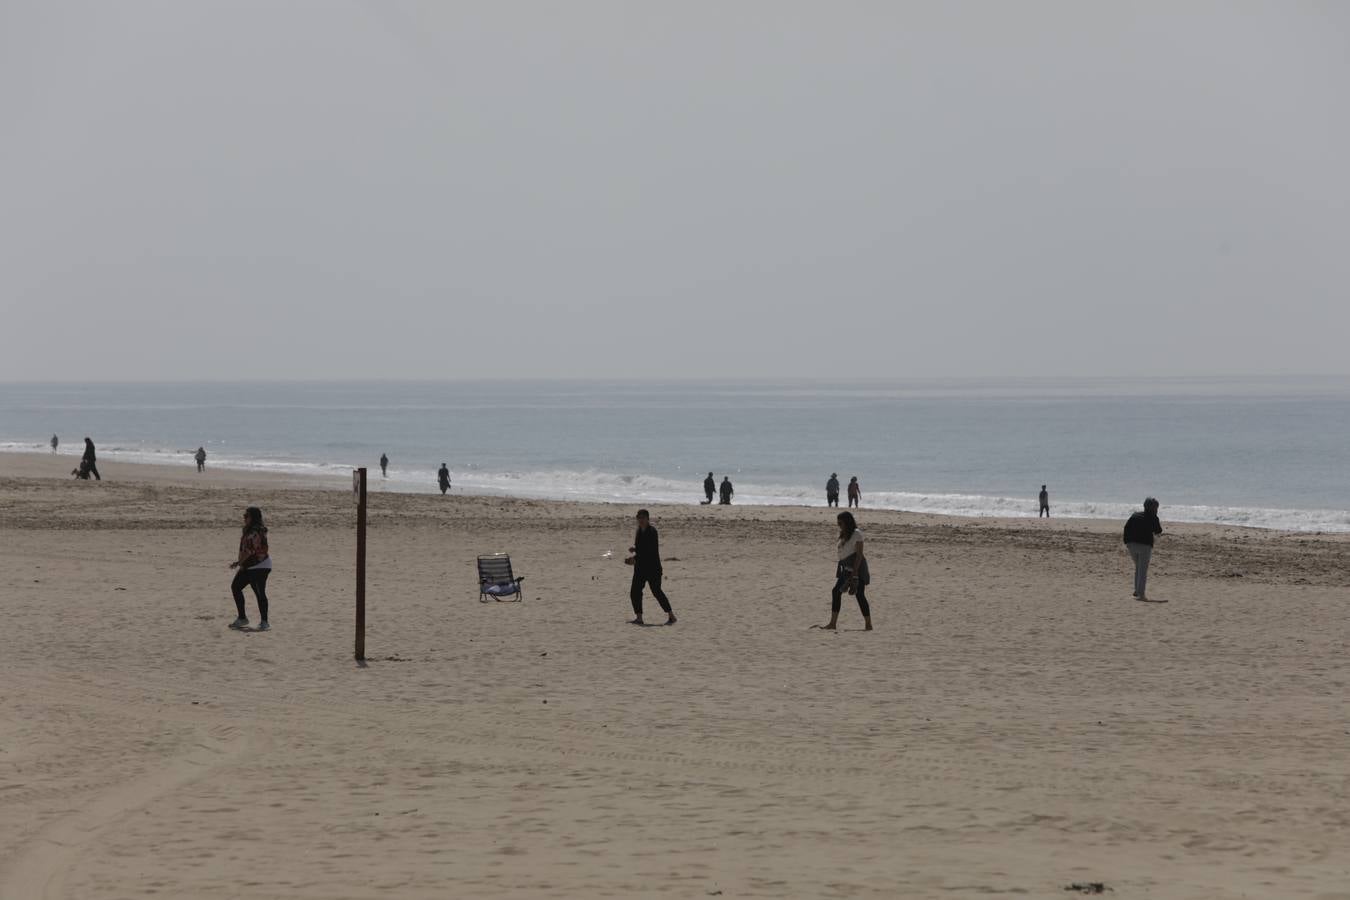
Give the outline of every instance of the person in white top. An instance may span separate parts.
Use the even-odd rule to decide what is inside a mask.
[[[831,617],[829,623],[822,627],[827,630],[835,630],[842,603],[842,596],[845,592],[855,595],[865,622],[865,630],[873,630],[868,601],[865,596],[865,587],[871,581],[864,552],[864,536],[851,512],[844,511],[837,515],[838,530],[836,582],[832,591]]]

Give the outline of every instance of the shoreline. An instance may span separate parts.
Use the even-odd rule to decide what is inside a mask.
[[[205,473],[197,473],[189,456],[182,465],[125,460],[111,454],[99,458],[100,471],[107,478],[191,487],[257,488],[346,492],[351,491],[350,470],[335,472],[272,472],[208,462]],[[795,510],[808,516],[830,508],[823,505],[784,503],[763,504],[733,503],[730,507],[656,499],[592,499],[547,497],[475,491],[453,486],[449,496],[463,499],[576,505],[580,507],[623,508],[645,506],[666,510],[714,510],[734,516],[736,510],[756,511],[759,518],[782,519]],[[971,515],[864,506],[860,510],[863,515],[916,523],[977,526],[984,525],[1008,529],[1080,529],[1096,532],[1122,527],[1123,519],[1060,514],[1045,520],[1032,516]],[[72,480],[67,464],[78,463],[78,452],[49,453],[8,450],[0,453],[0,478]],[[1168,529],[1189,532],[1207,529],[1237,533],[1260,533],[1290,537],[1342,538],[1350,541],[1350,527],[1346,531],[1285,529],[1270,526],[1168,519],[1166,505],[1162,519]],[[405,490],[380,479],[377,466],[368,468],[368,489],[372,496],[441,498],[437,489]]]

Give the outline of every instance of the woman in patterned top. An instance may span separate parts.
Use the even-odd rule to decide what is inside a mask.
[[[266,582],[272,568],[266,530],[261,511],[258,507],[248,507],[244,513],[244,522],[239,547],[239,558],[229,566],[238,570],[231,584],[231,589],[239,617],[229,626],[234,629],[245,629],[249,623],[246,616],[243,588],[247,585],[252,587],[259,608],[260,620],[257,631],[266,631],[270,629],[268,618],[268,600],[266,594]]]
[[[851,513],[846,511],[838,514],[837,519],[839,530],[837,548],[836,582],[831,594],[831,616],[828,624],[820,627],[829,630],[835,630],[842,603],[842,595],[846,592],[855,596],[864,619],[865,630],[873,630],[869,605],[865,595],[867,586],[870,582],[870,575],[864,552],[864,536]]]

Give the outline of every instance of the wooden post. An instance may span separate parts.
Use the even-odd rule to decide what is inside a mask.
[[[356,496],[357,506],[356,588],[355,633],[355,660],[365,660],[365,580],[366,558],[367,484],[367,469],[363,467],[353,471],[353,489]]]

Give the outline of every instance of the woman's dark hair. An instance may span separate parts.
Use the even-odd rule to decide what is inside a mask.
[[[845,511],[839,513],[837,517],[837,521],[840,527],[840,543],[841,545],[850,538],[857,529],[857,524],[855,519],[851,512]]]
[[[265,532],[266,528],[264,524],[262,512],[258,507],[252,506],[247,508],[245,512],[246,520],[244,531],[255,530]]]

